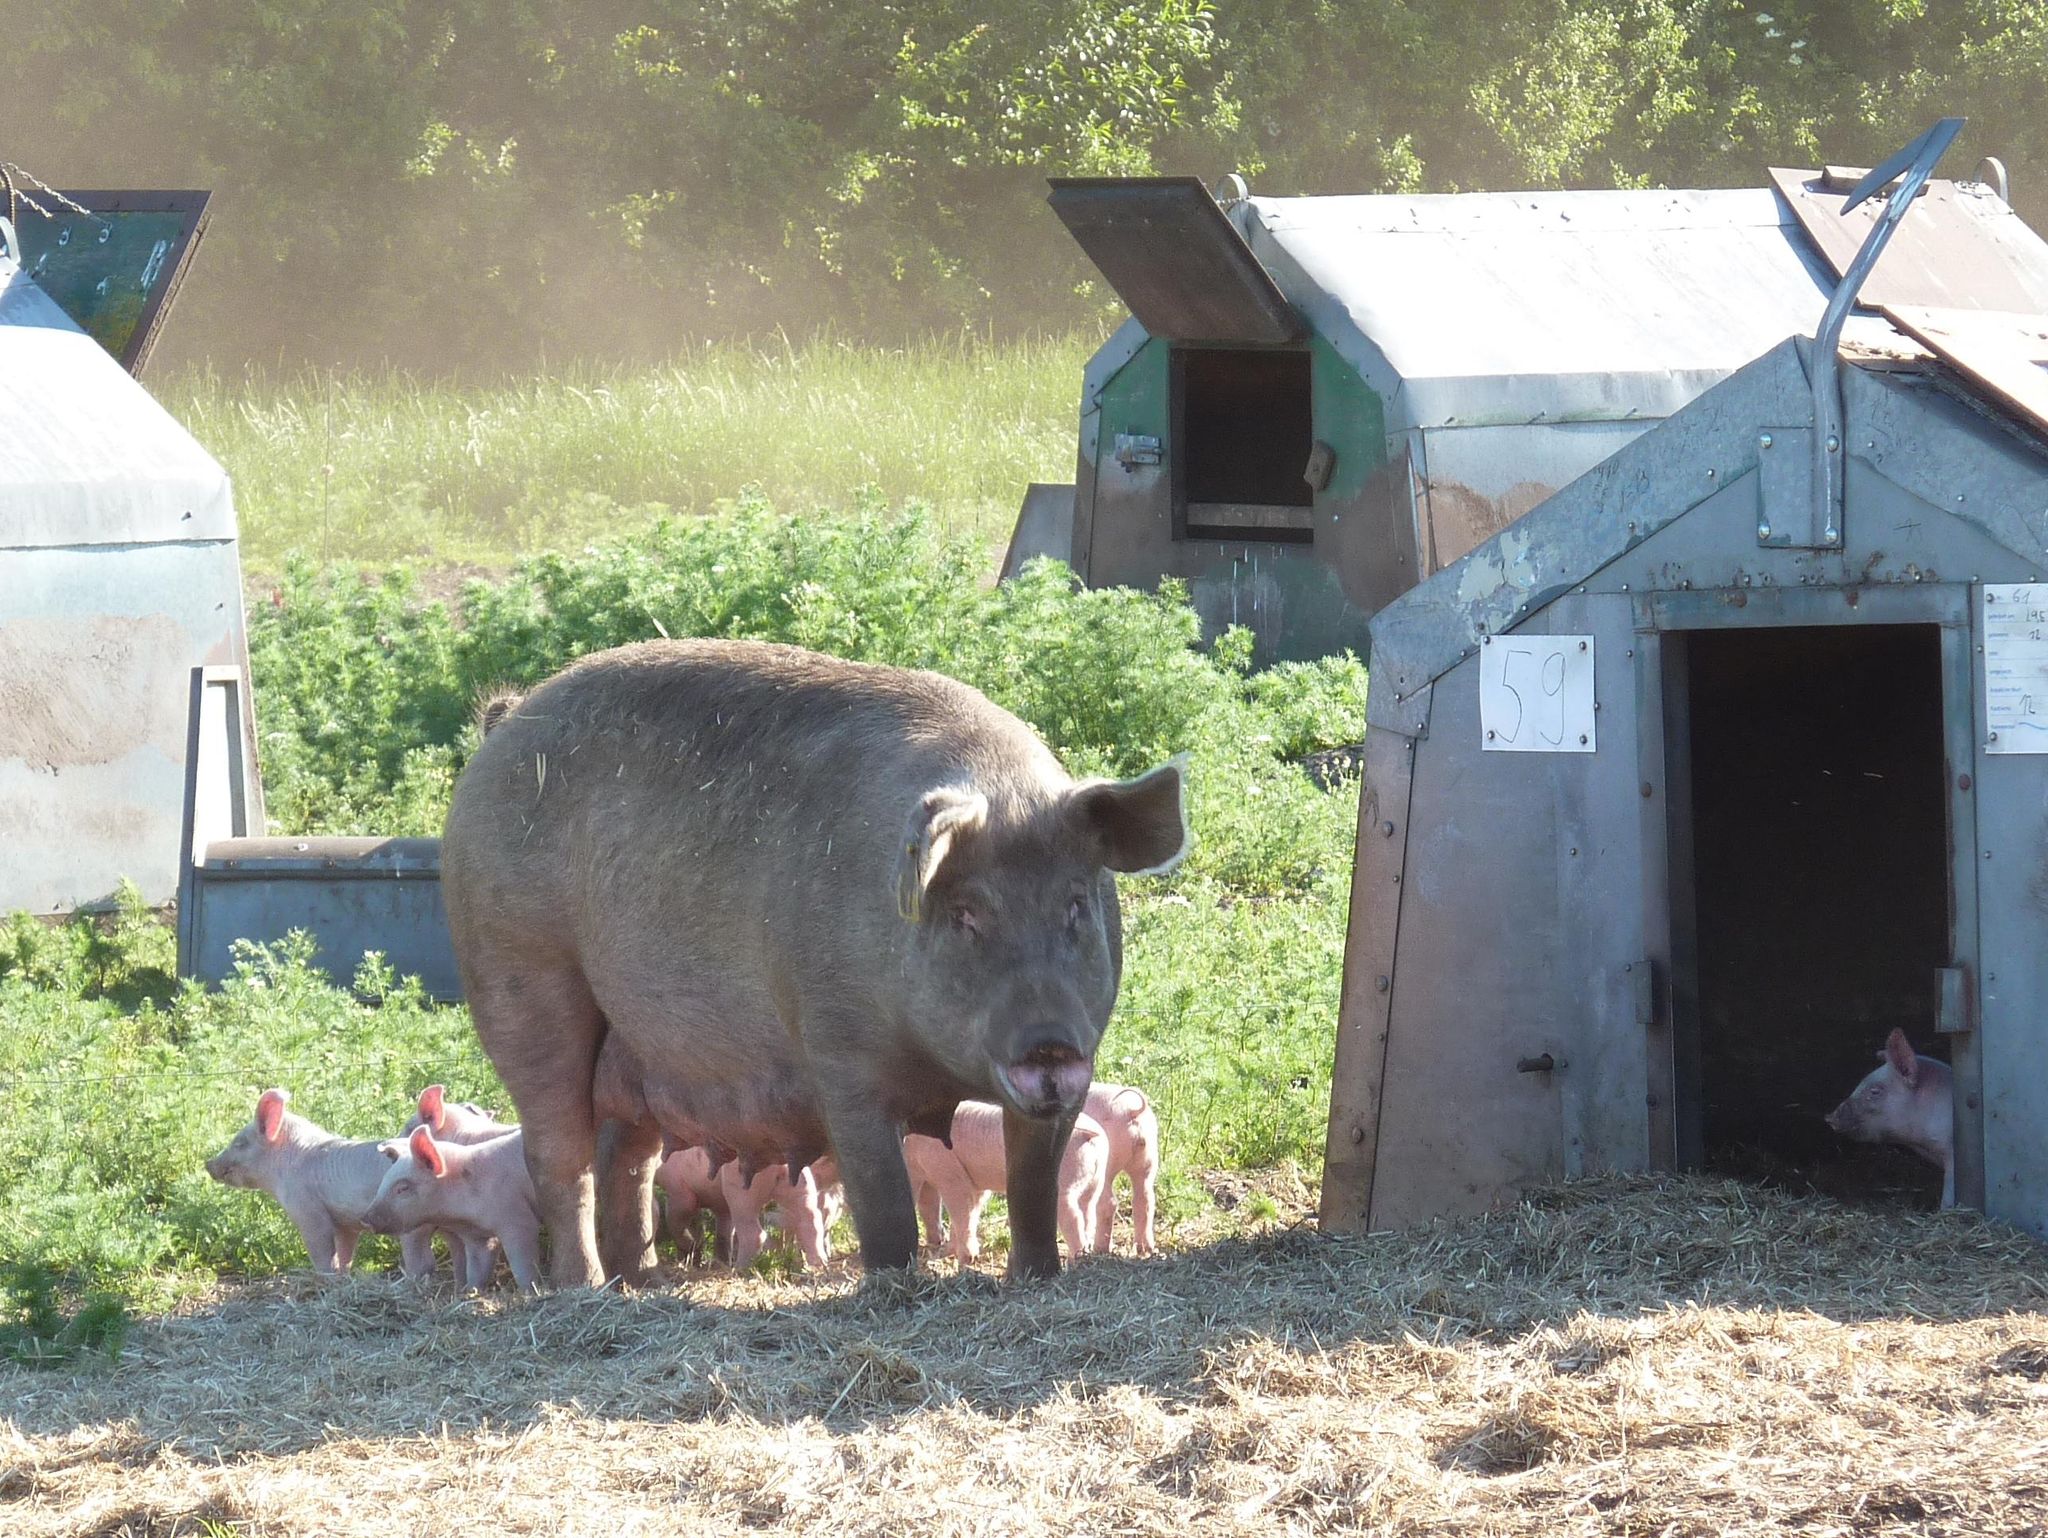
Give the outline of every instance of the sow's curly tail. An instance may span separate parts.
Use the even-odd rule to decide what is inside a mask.
[[[477,718],[480,734],[486,736],[523,703],[524,693],[507,688],[499,688],[491,691],[482,698],[479,705]]]

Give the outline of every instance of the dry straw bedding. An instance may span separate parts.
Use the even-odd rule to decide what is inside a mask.
[[[1179,1249],[1156,1261],[1099,1260],[1041,1289],[1009,1290],[986,1276],[928,1272],[909,1285],[861,1287],[848,1270],[803,1283],[713,1276],[639,1294],[461,1301],[377,1276],[324,1286],[305,1276],[244,1288],[136,1332],[117,1365],[62,1374],[0,1369],[0,1531],[11,1535],[221,1532],[354,1535],[433,1530],[521,1533],[1252,1534],[1359,1530],[1449,1534],[2048,1533],[2048,1249],[1972,1216],[1878,1214],[1702,1178],[1579,1182],[1490,1217],[1362,1240],[1291,1231]]]

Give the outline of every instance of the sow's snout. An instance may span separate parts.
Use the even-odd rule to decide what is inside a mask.
[[[1092,1081],[1093,1059],[1062,1036],[1047,1036],[1006,1064],[998,1064],[995,1073],[1008,1101],[1019,1113],[1038,1118],[1051,1118],[1082,1105]]]

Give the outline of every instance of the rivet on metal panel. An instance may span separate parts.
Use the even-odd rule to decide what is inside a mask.
[[[1362,1144],[1365,1139],[1366,1133],[1362,1125],[1354,1124],[1350,1129],[1350,1138],[1354,1145]]]
[[[1629,520],[1627,524],[1627,528],[1629,532],[1634,532],[1638,526],[1634,520]]]
[[[1834,527],[1830,526],[1824,529],[1824,538],[1826,542],[1831,543],[1835,542],[1838,537],[1838,532]]]
[[[1588,649],[1588,643],[1584,641],[1578,642],[1578,648],[1582,653]]]
[[[1578,847],[1572,847],[1569,851],[1570,857],[1577,857],[1579,853]],[[1582,734],[1579,740],[1583,743],[1586,739]]]
[[[1390,989],[1390,977],[1384,974],[1376,976],[1375,983],[1376,991],[1384,993]]]
[[[1957,504],[1964,504],[1966,494],[1959,492],[1955,494],[1955,500]]]
[[[1620,590],[1624,593],[1630,591],[1630,587],[1628,583],[1622,583]]]
[[[1987,734],[1986,740],[1987,744],[1998,741],[1998,733],[1994,730]]]
[[[1495,732],[1490,728],[1486,733],[1486,739],[1489,741],[1495,740]]]
[[[1760,522],[1757,527],[1757,535],[1760,540],[1766,540],[1771,537],[1772,527],[1768,522]]]
[[[1706,471],[1706,477],[1711,480],[1717,478],[1717,470],[1710,466]]]
[[[1634,654],[1633,648],[1630,648],[1625,651],[1625,657],[1633,659]]]
[[[1580,745],[1584,745],[1588,743],[1588,738],[1586,734],[1580,734],[1578,738]]]
[[[1640,788],[1640,793],[1643,798],[1650,798],[1653,794],[1653,785],[1649,782],[1642,782]]]
[[[1834,453],[1839,452],[1840,446],[1840,442],[1837,436],[1830,434],[1826,440],[1826,448],[1829,453]]]
[[[1392,875],[1392,882],[1398,885],[1401,881],[1401,876],[1398,872]]]
[[[1391,837],[1396,830],[1394,822],[1390,820],[1382,821],[1381,830],[1383,836]]]
[[[1769,433],[1760,434],[1759,441],[1759,448],[1767,450],[1773,446],[1774,441],[1773,436]]]
[[[1992,850],[1986,849],[1983,853],[1983,858],[1987,860],[1992,859]]]
[[[1958,790],[1966,792],[1970,790],[1973,782],[1971,776],[1967,773],[1958,774],[1957,782]]]

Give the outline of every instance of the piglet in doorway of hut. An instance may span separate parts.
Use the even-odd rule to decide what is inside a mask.
[[[1882,1060],[1825,1119],[1830,1129],[1859,1141],[1901,1144],[1944,1170],[1941,1208],[1955,1206],[1951,1068],[1937,1060],[1915,1054],[1901,1030],[1893,1029],[1880,1056]]]

